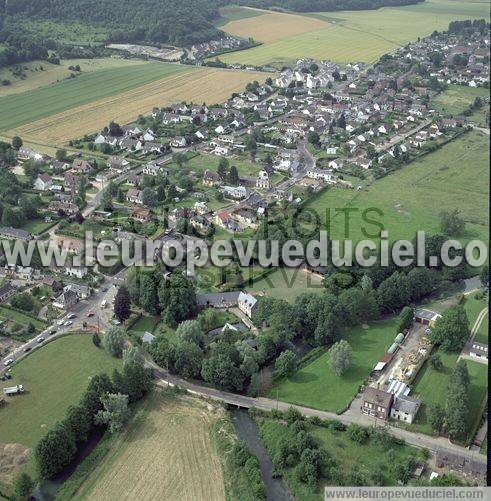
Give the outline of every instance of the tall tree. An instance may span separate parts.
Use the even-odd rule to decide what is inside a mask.
[[[352,358],[352,350],[350,344],[345,340],[340,340],[331,347],[329,351],[329,363],[332,370],[336,375],[340,376],[344,374],[350,366]]]
[[[469,322],[465,309],[460,305],[447,309],[443,314],[441,318],[438,319],[429,337],[432,342],[441,344],[442,348],[447,351],[458,351],[462,349],[470,335]]]
[[[119,288],[115,297],[114,308],[114,313],[117,318],[122,322],[126,321],[130,317],[131,311],[131,300],[129,292],[127,288],[123,284]]]
[[[124,330],[116,326],[110,326],[104,334],[102,342],[104,348],[111,356],[116,357],[121,357],[125,343],[126,339],[125,335]]]
[[[101,402],[104,408],[98,412],[95,417],[96,424],[104,424],[108,425],[110,433],[115,433],[120,432],[129,416],[128,401],[128,395],[124,395],[120,393],[115,394],[108,394],[101,397]]]

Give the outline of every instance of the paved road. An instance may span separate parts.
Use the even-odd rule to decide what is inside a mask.
[[[412,135],[418,132],[422,129],[434,121],[430,119],[423,122],[416,127],[407,132],[402,134],[398,134],[394,136],[388,141],[380,145],[377,145],[376,149],[377,153],[381,152],[386,151],[391,148],[396,144],[402,141]]]
[[[55,339],[64,335],[69,332],[84,330],[84,321],[87,325],[87,329],[96,330],[99,328],[102,330],[110,323],[113,311],[112,306],[112,300],[116,292],[116,288],[109,282],[96,291],[86,300],[78,302],[73,308],[57,321],[24,344],[20,346],[13,352],[0,359],[0,374],[10,368],[4,364],[8,360],[18,361],[28,355],[32,350],[40,348]],[[107,307],[103,310],[100,305],[104,299],[107,303]],[[65,322],[71,321],[71,325],[58,325],[62,320]],[[70,314],[77,315],[72,319],[67,319]],[[94,313],[89,318],[88,313]]]
[[[367,426],[376,424],[382,426],[387,424],[382,421],[362,415],[337,414],[286,403],[265,398],[254,398],[222,391],[193,383],[169,374],[154,364],[148,363],[154,370],[155,375],[158,380],[157,385],[163,387],[170,385],[181,387],[196,395],[224,402],[231,405],[246,408],[254,407],[262,410],[269,411],[276,409],[283,410],[293,407],[299,410],[301,414],[307,417],[316,416],[324,420],[334,419],[347,424],[358,424]],[[458,454],[462,457],[484,463],[488,460],[485,456],[460,446],[453,444],[443,437],[431,437],[420,433],[416,433],[389,425],[387,430],[395,437],[404,440],[411,445],[428,449],[434,452],[441,451],[447,451]]]

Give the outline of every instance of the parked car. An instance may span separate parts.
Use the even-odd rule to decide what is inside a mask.
[[[93,317],[95,315],[94,312],[90,311],[92,312],[88,312],[87,315],[88,318]]]
[[[122,322],[117,319],[113,319],[112,322],[114,325],[120,325],[121,323]]]
[[[40,343],[44,341],[45,339],[45,338],[41,336],[37,338],[37,342]]]
[[[14,360],[10,358],[11,359],[7,359],[4,363],[5,366],[8,366],[14,362]]]
[[[49,331],[48,334],[49,335],[51,336],[52,335],[56,333],[58,331],[55,329],[53,329]]]
[[[32,349],[30,346],[26,346],[23,351],[27,353],[28,352]]]
[[[62,326],[64,323],[65,322],[65,318],[62,319],[57,322],[58,327],[59,326]]]
[[[74,319],[78,316],[76,314],[72,313],[68,315],[67,318],[70,319]]]
[[[73,324],[74,323],[70,320],[66,321],[63,325],[65,326],[69,326]]]

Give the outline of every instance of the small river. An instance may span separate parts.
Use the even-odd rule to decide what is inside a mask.
[[[244,442],[248,448],[259,460],[262,477],[265,483],[267,492],[267,501],[282,501],[294,499],[283,479],[273,478],[273,464],[263,443],[260,437],[259,429],[256,424],[250,417],[247,411],[243,409],[232,410],[232,420],[238,438]]]

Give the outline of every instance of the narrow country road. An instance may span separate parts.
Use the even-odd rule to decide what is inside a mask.
[[[154,369],[154,374],[158,380],[157,385],[161,387],[172,386],[179,386],[192,394],[224,402],[231,405],[246,408],[254,407],[261,410],[270,411],[275,409],[286,410],[291,407],[296,408],[303,415],[307,417],[316,416],[324,420],[337,420],[346,424],[357,424],[367,426],[374,425],[387,426],[389,433],[395,437],[403,440],[410,445],[428,449],[435,453],[439,451],[447,451],[466,459],[470,459],[482,463],[488,462],[486,456],[458,445],[452,443],[444,437],[433,437],[420,433],[411,432],[405,429],[389,425],[386,422],[362,415],[340,415],[330,412],[318,410],[261,397],[255,398],[227,392],[193,383],[169,374],[153,363],[149,362],[148,365]]]

